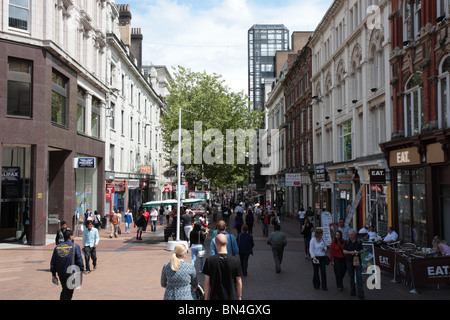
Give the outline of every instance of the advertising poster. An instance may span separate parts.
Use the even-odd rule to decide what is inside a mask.
[[[371,265],[375,265],[375,260],[374,247],[373,243],[363,243],[363,248],[364,252],[361,254],[362,274],[372,274],[367,272],[368,269]]]

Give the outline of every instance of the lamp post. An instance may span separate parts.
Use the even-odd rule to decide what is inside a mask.
[[[176,245],[180,243],[184,244],[187,248],[189,247],[187,241],[180,241],[180,232],[181,210],[181,153],[182,149],[181,144],[182,143],[181,136],[181,114],[182,110],[198,115],[197,113],[187,110],[179,108],[179,119],[178,142],[178,154],[177,177],[177,217],[176,236],[176,240],[168,242],[167,250],[172,252]]]

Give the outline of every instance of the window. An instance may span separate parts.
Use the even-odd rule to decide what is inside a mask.
[[[10,57],[8,60],[8,78],[7,115],[13,116],[32,117],[31,96],[32,98],[32,75],[33,63],[30,61]]]
[[[450,84],[450,56],[446,57],[441,64],[439,71],[438,96],[438,114],[439,128],[441,129],[450,127],[449,115],[450,109],[450,103],[449,99],[450,97],[448,93]]]
[[[436,1],[437,5],[437,17],[435,18],[446,17],[448,14],[449,10],[449,0],[438,0]]]
[[[86,111],[85,107],[86,95],[86,91],[80,87],[78,87],[78,91],[77,110],[77,131],[81,132],[85,132],[85,115]]]
[[[92,99],[91,124],[91,135],[98,138],[100,135],[100,100],[94,97]]]
[[[421,127],[423,119],[422,100],[422,90],[420,86],[422,79],[422,75],[419,73],[415,73],[408,82],[405,89],[404,105],[405,131],[405,136],[409,136],[418,135],[421,131]]]
[[[52,77],[52,97],[51,116],[51,120],[53,123],[65,126],[66,122],[66,111],[67,105],[66,101],[67,97],[67,84],[68,80],[63,76],[59,73],[53,70]]]
[[[421,0],[414,0],[410,3],[409,1],[405,1],[404,7],[403,18],[404,16],[403,25],[403,40],[406,41],[411,39],[414,40],[418,35],[421,28]]]
[[[110,170],[113,171],[114,171],[114,165],[115,149],[115,145],[111,144],[110,145],[109,160]]]
[[[399,228],[399,237],[405,241],[412,242],[419,246],[427,246],[426,205],[425,178],[425,171],[422,167],[418,169],[401,169],[397,170],[396,178],[397,180],[397,204]]]
[[[349,122],[342,124],[339,128],[340,135],[339,139],[340,155],[340,161],[347,161],[351,160],[353,156],[352,149],[352,134],[353,136],[352,129],[352,121],[349,121]]]
[[[9,27],[29,31],[30,6],[30,0],[9,0]]]
[[[115,129],[115,104],[112,102],[110,102],[109,119],[110,117],[110,127],[111,129]]]

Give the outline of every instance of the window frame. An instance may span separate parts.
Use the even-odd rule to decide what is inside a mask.
[[[70,82],[68,78],[60,72],[54,69],[52,71],[52,92],[51,115],[51,120],[52,124],[58,125],[66,127],[67,123],[67,118],[68,100],[68,89]],[[53,113],[54,107],[53,103],[54,93],[63,98],[61,122],[55,121],[53,118]],[[54,81],[54,75],[56,75],[57,79],[59,78],[63,81],[64,87],[60,86],[57,82]]]
[[[7,84],[7,101],[6,114],[8,117],[33,118],[33,78],[34,64],[32,60],[23,59],[15,57],[8,56]],[[21,83],[25,83],[29,85],[29,97],[28,95],[29,103],[29,110],[27,115],[23,114],[10,114],[9,112],[10,106],[9,102],[10,94],[10,82]],[[10,70],[10,64],[13,60],[20,61],[28,63],[28,73]],[[21,106],[17,106],[19,110]],[[18,97],[22,96],[20,93]]]
[[[405,86],[404,99],[404,119],[405,137],[415,136],[421,134],[421,128],[423,121],[423,94],[421,85],[421,81],[416,85],[408,89],[408,86],[412,80],[413,81],[415,76],[419,77],[422,81],[422,73],[414,73],[408,80]],[[414,103],[414,93],[418,92],[417,103],[418,101],[417,111]],[[417,126],[417,134],[414,129],[416,124],[414,120],[416,116],[418,121]],[[408,97],[412,103],[412,105],[408,107]],[[416,110],[418,114],[414,114]]]
[[[450,128],[450,97],[449,93],[450,87],[450,69],[443,71],[443,67],[447,59],[450,59],[450,55],[446,55],[442,60],[439,66],[438,85],[438,120],[439,124],[438,125],[439,129]],[[445,114],[447,119],[445,124],[444,122],[444,112],[442,94],[442,89],[443,91],[442,84],[443,80],[445,80],[446,98]]]
[[[9,29],[18,31],[23,32],[30,33],[31,17],[31,0],[26,0],[28,5],[28,7],[26,8],[16,4],[12,4],[10,0],[8,0],[8,27]],[[19,9],[26,10],[27,12],[27,28],[25,29],[19,27],[11,26],[10,23],[11,11],[11,7],[17,8]]]
[[[353,159],[354,151],[353,145],[354,139],[353,126],[353,122],[354,121],[350,120],[348,121],[343,123],[339,125],[339,157],[340,161],[349,161]],[[351,146],[350,151],[351,155],[347,158],[345,145],[347,137],[350,137],[350,144]],[[344,133],[344,128],[349,125],[350,125],[350,130],[349,132],[347,127],[347,132]]]

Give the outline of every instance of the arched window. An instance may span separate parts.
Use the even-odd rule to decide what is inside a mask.
[[[442,62],[439,71],[438,96],[438,116],[439,128],[441,129],[450,127],[450,121],[449,117],[450,109],[450,97],[449,93],[450,87],[450,56],[447,56]]]
[[[324,116],[326,117],[330,117],[331,115],[331,106],[333,105],[332,96],[332,85],[331,76],[329,72],[326,77],[325,84],[325,92],[324,111]]]
[[[337,103],[335,104],[338,109],[343,106],[346,105],[346,94],[345,77],[345,73],[344,62],[341,60],[338,65],[336,79],[338,88],[337,97]]]
[[[412,136],[420,134],[423,120],[422,95],[422,90],[421,86],[422,78],[422,73],[416,73],[411,76],[405,87],[404,105],[405,127],[405,136]]]

